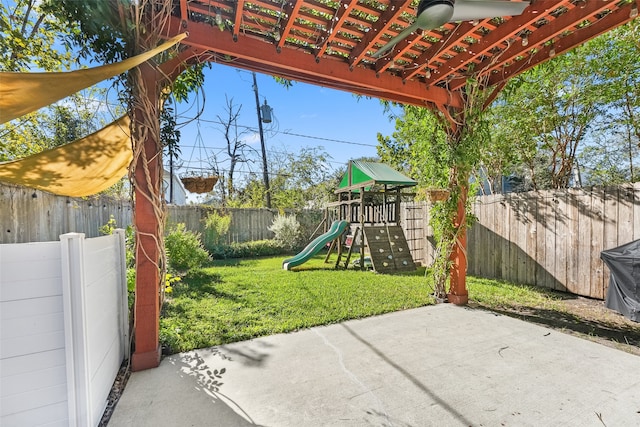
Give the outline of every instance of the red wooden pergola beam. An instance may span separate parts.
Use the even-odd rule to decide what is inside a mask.
[[[410,9],[411,2],[402,0],[392,0],[385,11],[380,16],[378,20],[372,25],[370,30],[352,52],[349,61],[350,65],[353,69],[364,57],[369,49],[370,51],[376,43],[381,40],[386,31],[391,27],[394,22],[393,19],[397,13],[398,17],[401,13]]]
[[[240,30],[242,24],[244,4],[244,0],[237,0],[237,3],[235,7],[234,25],[233,30],[233,40],[237,40]]]
[[[498,70],[501,75],[500,65],[513,61],[520,56],[532,57],[530,53],[534,48],[539,49],[545,49],[540,46],[565,32],[569,28],[575,28],[578,24],[611,7],[609,2],[588,2],[581,8],[575,8],[563,14],[541,27],[532,32],[528,37],[528,45],[523,47],[522,43],[514,43],[508,48],[500,54],[500,63],[494,64],[488,59],[480,63],[477,69],[481,69],[487,72]],[[450,87],[453,91],[465,85],[465,79],[460,78],[451,80]],[[527,62],[534,66],[541,62],[542,57],[537,52],[534,56],[539,60],[516,61],[516,63],[523,62]],[[574,34],[586,34],[583,29],[574,30]],[[579,40],[576,45],[581,43]]]
[[[180,12],[181,18],[183,21],[187,21],[188,19],[188,15],[187,0],[180,0]]]
[[[461,22],[454,31],[447,39],[445,43],[438,42],[434,44],[416,59],[416,64],[423,64],[412,70],[404,71],[402,76],[404,80],[412,79],[417,74],[421,72],[428,64],[429,60],[441,52],[450,50],[455,45],[465,38],[471,35],[477,31],[478,27],[469,22]]]
[[[378,59],[375,66],[376,72],[381,73],[385,71],[395,63],[396,59],[400,58],[407,52],[417,43],[422,39],[422,35],[419,29],[416,34],[409,35],[408,37],[401,41],[392,49],[390,54]]]
[[[319,38],[320,42],[315,55],[317,60],[319,60],[329,45],[336,37],[340,28],[342,28],[349,15],[357,3],[352,2],[343,7],[341,3],[339,4],[331,24],[331,28],[326,29]]]
[[[277,75],[284,78],[304,83],[331,88],[338,88],[333,80],[319,77],[314,77],[302,76],[299,74],[289,74],[285,69],[284,71],[276,69],[270,66],[254,62],[250,60],[241,58],[235,58],[229,63],[235,67],[258,72],[269,75]],[[426,106],[435,105],[434,103],[426,100],[418,100],[414,97],[406,96],[396,93],[391,93],[378,89],[374,89],[367,87],[360,87],[354,85],[343,89],[362,95],[376,98],[385,99],[405,104],[425,107]],[[211,58],[211,62],[223,63],[223,61],[218,61],[219,58]]]
[[[539,20],[541,15],[539,11],[546,7],[545,0],[530,5],[521,15],[512,18],[492,31],[487,35],[481,38],[479,42],[473,46],[473,48],[454,56],[449,60],[439,67],[433,70],[431,77],[425,82],[430,85],[442,81],[466,65],[473,57],[487,53],[493,48],[497,46],[501,46],[504,42],[505,38],[513,35],[521,31],[523,27],[528,26]],[[551,2],[556,9],[557,2],[548,1],[547,3],[551,8]],[[463,84],[467,79],[461,79]],[[565,0],[566,4],[570,0]],[[537,9],[533,10],[534,5]]]
[[[300,8],[302,6],[302,2],[290,2],[285,5],[284,11],[289,18],[286,22],[285,27],[281,32],[281,37],[277,45],[276,50],[279,52],[284,45],[289,34],[294,24]]]
[[[161,226],[153,200],[153,195],[161,194],[160,173],[162,169],[161,156],[157,155],[159,147],[152,132],[144,132],[144,139],[137,142],[144,145],[143,153],[136,158],[134,168],[135,191],[134,219],[138,241],[136,248],[136,298],[134,307],[135,327],[135,351],[131,357],[132,370],[137,371],[157,367],[160,361],[159,334],[159,323],[160,305],[158,287],[160,280],[160,271],[159,267],[160,251],[157,236],[162,234]],[[158,66],[154,66],[151,61],[145,62],[138,67],[142,75],[143,92],[151,104],[159,107],[159,94],[162,88],[174,81],[180,73],[189,66],[202,60],[206,60],[210,54],[192,49],[188,49],[181,52],[174,58]],[[135,126],[144,127],[148,126],[146,113],[135,107],[133,113]]]
[[[404,82],[390,74],[377,75],[375,71],[362,67],[356,67],[352,71],[347,63],[337,60],[324,60],[317,63],[314,56],[300,49],[286,48],[277,53],[266,43],[256,38],[240,34],[236,43],[229,32],[219,32],[207,24],[190,22],[187,29],[189,36],[180,43],[240,59],[245,63],[260,67],[265,72],[301,81],[312,82],[324,82],[325,85],[377,97],[404,102],[411,100],[413,105],[423,105],[427,102],[449,105],[458,109],[462,105],[459,95],[438,87],[428,87],[418,82]],[[169,24],[169,34],[174,34],[180,27],[180,18],[172,17]],[[214,38],[211,31],[216,31]]]
[[[555,50],[556,54],[561,54],[616,27],[624,24],[632,20],[630,14],[633,4],[640,9],[640,0],[636,0],[622,8],[618,9],[588,26],[580,29],[564,37],[560,38],[551,45],[540,48],[534,55],[540,59],[533,61],[518,61],[509,66],[505,67],[498,73],[494,73],[489,80],[489,85],[493,85],[498,84],[537,65],[550,57],[551,48]]]

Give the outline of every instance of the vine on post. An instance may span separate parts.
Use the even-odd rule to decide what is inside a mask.
[[[463,238],[467,229],[473,222],[470,199],[473,189],[469,182],[472,172],[480,166],[482,154],[481,145],[490,138],[488,123],[483,116],[487,101],[492,92],[485,87],[486,78],[476,76],[467,80],[463,93],[463,108],[457,111],[438,109],[433,111],[445,135],[445,143],[441,146],[447,152],[444,157],[447,161],[442,165],[448,172],[446,186],[449,191],[449,198],[434,205],[431,211],[430,224],[433,228],[437,243],[435,260],[431,268],[435,297],[443,301],[447,296],[447,280],[450,276],[452,264],[452,255],[457,246],[463,257],[467,257]]]

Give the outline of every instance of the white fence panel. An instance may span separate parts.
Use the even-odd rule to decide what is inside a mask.
[[[107,398],[121,362],[128,353],[128,324],[126,278],[124,262],[124,232],[118,229],[115,235],[86,240],[81,233],[61,236],[61,242],[50,242],[0,245],[0,400],[0,426],[85,426],[98,424],[107,402]]]
[[[0,381],[2,385],[0,393],[0,423],[4,426],[33,426],[47,421],[55,425],[68,425],[64,328],[60,252],[60,242],[46,242],[30,244],[0,245],[0,311],[1,315],[0,344]]]
[[[124,260],[124,232],[120,230],[116,234],[97,239],[85,240],[84,268],[85,278],[86,331],[88,350],[89,381],[92,392],[90,404],[94,426],[98,423],[106,405],[109,392],[124,356],[128,351],[128,325],[122,321],[128,319],[127,306],[126,278]]]

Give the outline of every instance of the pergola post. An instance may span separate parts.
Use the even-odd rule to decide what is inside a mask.
[[[451,257],[452,265],[450,273],[450,289],[447,296],[449,302],[458,305],[466,305],[468,302],[468,292],[466,286],[467,256],[466,249],[467,244],[466,233],[466,227],[462,227],[462,230],[452,249]],[[458,201],[456,217],[454,220],[454,226],[457,228],[466,221],[465,214],[465,208],[467,197],[467,187],[463,186],[460,192],[460,196]]]
[[[162,160],[159,143],[158,126],[148,122],[154,119],[158,120],[158,104],[159,100],[157,71],[148,62],[139,66],[141,86],[137,95],[140,99],[134,111],[136,134],[142,140],[137,140],[135,144],[142,144],[142,149],[134,159],[135,164],[134,179],[134,220],[137,240],[136,249],[136,285],[134,314],[135,318],[135,351],[132,357],[132,370],[137,371],[157,367],[160,363],[159,330],[160,301],[159,297],[160,273],[159,262],[160,256],[159,237],[162,232],[160,219],[154,202],[161,193],[161,182]],[[144,105],[149,109],[141,110],[140,105]]]

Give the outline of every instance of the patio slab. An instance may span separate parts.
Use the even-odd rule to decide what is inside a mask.
[[[110,427],[135,426],[424,426],[606,426],[640,425],[640,357],[526,322],[478,309],[442,304],[369,318],[184,353],[165,358],[157,369],[133,373],[109,423]]]

